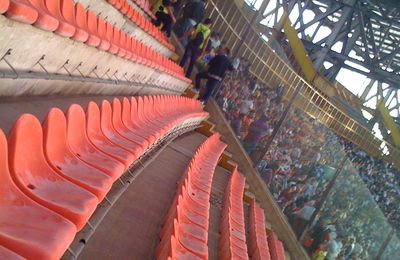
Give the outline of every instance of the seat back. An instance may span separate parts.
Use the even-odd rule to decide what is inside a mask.
[[[67,121],[67,140],[69,145],[79,158],[80,156],[80,152],[85,151],[92,152],[93,148],[90,144],[87,134],[86,127],[86,118],[84,110],[81,106],[76,104],[72,104],[69,108],[66,115]]]
[[[10,5],[10,1],[8,0],[1,0],[0,3],[0,14],[1,14],[5,13],[8,9]]]
[[[61,9],[61,13],[65,20],[69,23],[73,25],[76,25],[76,21],[75,6],[74,2],[71,0],[60,0]]]
[[[87,14],[82,4],[78,3],[76,3],[75,6],[75,17],[76,25],[81,29],[87,32],[88,32],[87,18]]]
[[[41,124],[37,118],[30,114],[23,114],[16,122],[9,135],[9,159],[11,175],[17,184],[21,189],[35,189],[36,183],[39,179],[53,179],[55,173],[51,169],[44,156],[43,145],[43,136]]]
[[[49,164],[56,164],[65,160],[65,156],[70,154],[70,150],[67,143],[67,128],[66,119],[63,112],[57,108],[52,108],[49,112],[47,116],[43,125],[44,151],[47,159],[52,163]]]
[[[124,129],[125,127],[122,121],[122,112],[121,103],[119,99],[118,98],[114,98],[113,100],[112,107],[112,121],[114,128],[119,129]]]
[[[131,112],[131,105],[128,98],[124,97],[122,103],[122,120],[125,125],[125,126],[129,127],[132,123]]]
[[[100,137],[101,139],[105,138],[102,135],[102,131],[100,127],[100,110],[97,104],[93,102],[89,102],[87,110],[86,113],[87,131],[88,137],[91,138],[91,136],[96,137]]]
[[[10,175],[8,163],[8,154],[7,141],[3,131],[0,128],[0,205],[9,202],[10,194],[12,194],[15,190],[16,189],[15,185],[12,180]]]
[[[112,109],[111,105],[107,100],[103,100],[101,104],[101,109],[100,120],[101,130],[106,134],[114,134],[114,129],[112,123]]]

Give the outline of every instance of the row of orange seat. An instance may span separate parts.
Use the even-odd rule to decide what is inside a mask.
[[[155,17],[151,10],[149,1],[147,0],[130,0],[138,7],[147,15],[151,18],[155,18]],[[113,3],[116,3],[120,5],[123,5],[124,0],[106,0]],[[122,3],[117,3],[117,2],[121,2]]]
[[[254,199],[250,202],[249,233],[249,253],[252,259],[279,260],[285,260],[285,256],[284,249],[282,242],[278,240],[274,232],[271,232],[267,237],[265,229],[265,219],[264,210],[259,207]]]
[[[192,159],[178,187],[178,191],[167,215],[160,235],[160,243],[155,254],[157,259],[208,259],[208,232],[209,224],[210,198],[212,182],[215,168],[221,155],[227,146],[219,140],[219,134],[215,134],[210,137],[201,145]]]
[[[279,241],[275,233],[272,232],[268,237],[268,242],[270,250],[271,259],[274,260],[285,260],[285,254],[283,244],[281,241]]]
[[[178,65],[120,30],[109,23],[105,22],[101,17],[97,17],[90,10],[86,11],[80,3],[75,3],[71,0],[0,0],[0,13],[4,13],[9,18],[21,22],[31,24],[41,29],[54,32],[65,37],[69,37],[74,40],[82,42],[88,45],[110,53],[131,61],[142,64],[161,71],[190,84],[191,80],[185,77],[183,69]]]
[[[221,224],[220,231],[219,258],[223,260],[236,259],[248,259],[245,225],[243,202],[243,196],[245,184],[245,178],[239,174],[236,167],[232,173],[232,174],[229,182],[225,190],[224,195]]]
[[[127,0],[107,0],[107,1],[138,26],[159,41],[170,50],[174,52],[175,48],[170,42],[169,44],[168,38],[149,21],[131,7]],[[148,2],[143,0],[136,0],[139,2]],[[149,6],[144,4],[138,4],[144,6]],[[152,17],[154,15],[149,11]]]
[[[207,116],[198,101],[182,97],[168,96],[153,96],[155,97],[124,98],[121,105],[120,99],[114,99],[112,105],[107,101],[103,101],[100,108],[96,103],[90,102],[85,113],[82,107],[75,104],[70,106],[66,114],[56,108],[51,109],[42,126],[37,118],[29,114],[24,114],[19,118],[10,132],[7,143],[4,133],[0,131],[0,256],[15,255],[30,259],[59,259],[72,241],[77,231],[81,230],[116,180],[147,151],[168,136],[180,130],[197,125]]]

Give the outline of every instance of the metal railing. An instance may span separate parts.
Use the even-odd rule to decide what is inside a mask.
[[[225,42],[233,50],[238,51],[239,57],[246,57],[252,64],[250,70],[259,80],[268,86],[273,87],[280,85],[285,85],[285,92],[284,99],[289,100],[297,88],[299,88],[299,93],[294,103],[295,106],[322,123],[338,135],[352,142],[373,156],[382,158],[388,162],[392,162],[398,168],[400,168],[400,150],[396,148],[389,143],[374,136],[369,130],[332,103],[329,98],[307,82],[298,74],[280,57],[275,52],[267,43],[263,38],[262,34],[250,23],[249,16],[233,0],[209,0],[206,9],[207,16],[213,20],[213,30],[218,31]],[[242,38],[243,33],[247,28],[251,28],[244,42]]]

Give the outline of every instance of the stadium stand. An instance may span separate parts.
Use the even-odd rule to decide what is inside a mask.
[[[76,0],[0,0],[0,68],[1,72],[0,141],[0,259],[121,259],[129,257],[136,259],[290,259],[289,255],[307,257],[285,220],[278,220],[279,225],[273,226],[264,212],[266,203],[258,205],[256,200],[266,200],[255,195],[254,190],[246,181],[249,174],[233,161],[224,137],[212,130],[209,115],[198,100],[180,96],[190,85],[192,80],[185,77],[183,69],[170,59],[175,55],[175,48],[161,31],[150,22],[154,18],[147,0],[102,0],[98,1]],[[285,230],[285,234],[276,231],[277,235],[271,230]]]

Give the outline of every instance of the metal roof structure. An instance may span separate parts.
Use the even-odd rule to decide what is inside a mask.
[[[394,0],[264,0],[263,8],[265,5],[265,1],[269,2],[267,7],[262,11],[263,17],[259,20],[261,28],[265,30],[265,35],[270,35],[273,26],[277,24],[282,13],[286,11],[292,19],[292,24],[297,31],[313,61],[314,67],[330,80],[334,81],[342,68],[347,69],[366,76],[370,80],[363,87],[361,82],[354,82],[361,87],[358,97],[361,101],[356,104],[350,104],[350,112],[364,125],[368,125],[371,130],[375,124],[379,123],[382,134],[385,139],[389,139],[389,132],[384,128],[379,113],[375,113],[375,109],[379,100],[384,99],[386,107],[391,111],[391,115],[399,122],[400,108],[400,1]],[[247,4],[258,7],[263,0],[247,0]],[[368,112],[372,116],[367,118],[360,116],[362,111]]]

